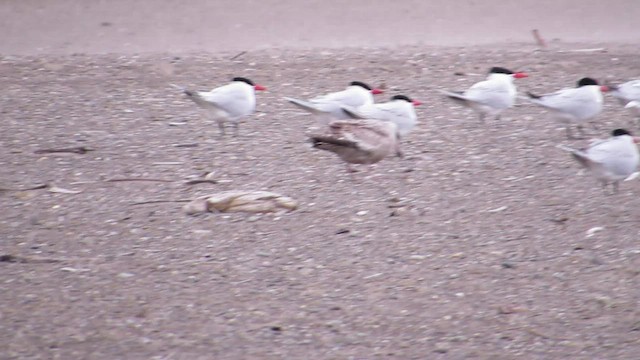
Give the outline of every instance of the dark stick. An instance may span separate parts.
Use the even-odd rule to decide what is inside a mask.
[[[81,147],[64,148],[56,149],[42,149],[34,151],[34,153],[38,154],[55,153],[69,153],[84,154],[90,151],[93,151],[93,149],[90,149],[83,146],[79,146]]]
[[[243,51],[230,58],[230,60],[235,60],[240,57],[247,53],[247,51]]]

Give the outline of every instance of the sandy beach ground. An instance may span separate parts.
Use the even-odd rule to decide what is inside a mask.
[[[531,77],[517,81],[519,91],[547,92],[572,85],[583,75],[614,83],[640,77],[638,17],[640,9],[633,1],[522,1],[503,4],[497,1],[349,1],[171,1],[59,1],[0,1],[1,148],[0,201],[0,359],[636,359],[640,349],[640,185],[637,180],[622,183],[619,194],[609,195],[556,144],[583,147],[589,140],[566,140],[562,126],[549,120],[543,110],[520,101],[500,119],[479,123],[475,115],[440,96],[437,89],[461,90],[484,78],[487,68],[497,65],[528,72]],[[389,158],[351,179],[336,156],[311,149],[305,138],[319,129],[314,119],[285,103],[282,96],[307,97],[341,89],[354,79],[387,89],[376,101],[401,93],[420,100],[418,128],[404,140],[405,159]],[[219,137],[217,128],[169,83],[205,90],[225,83],[233,76],[246,76],[269,88],[258,94],[257,112],[240,126],[240,137]],[[235,189],[275,191],[298,200],[299,208],[291,213],[255,215],[237,213],[188,216],[181,210],[185,199]],[[640,132],[639,123],[607,94],[604,111],[587,129],[590,137],[604,137],[617,126]],[[41,149],[80,147],[92,150],[83,154],[41,153]],[[210,172],[217,183],[187,185],[187,181]],[[549,46],[540,50],[529,31],[538,28]]]

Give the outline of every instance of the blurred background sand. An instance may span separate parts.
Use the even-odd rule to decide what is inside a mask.
[[[0,50],[2,54],[137,53],[152,52],[223,52],[285,47],[290,48],[386,46],[401,45],[462,45],[532,41],[530,30],[537,27],[548,41],[555,39],[570,42],[601,42],[640,43],[640,2],[636,0],[603,1],[599,0],[521,0],[517,1],[479,0],[450,1],[422,0],[391,1],[387,0],[315,0],[303,1],[281,0],[238,0],[234,1],[178,0],[58,0],[54,1],[34,0],[10,1],[0,1],[0,31],[3,35]]]

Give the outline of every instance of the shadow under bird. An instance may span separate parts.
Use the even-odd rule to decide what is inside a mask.
[[[378,162],[393,153],[399,153],[397,126],[391,122],[376,120],[338,120],[330,122],[327,134],[312,136],[311,141],[313,147],[334,153],[347,163],[347,171],[351,173],[355,171],[350,164],[373,164]]]
[[[451,99],[463,105],[472,109],[478,113],[480,121],[484,121],[486,116],[492,116],[499,120],[501,114],[504,110],[513,106],[517,95],[517,90],[513,80],[529,77],[525,72],[514,72],[502,67],[492,67],[490,70],[486,80],[476,83],[463,92],[438,90]]]
[[[628,178],[637,171],[638,165],[640,161],[640,155],[636,144],[640,141],[640,138],[633,137],[630,132],[624,129],[616,129],[611,133],[611,137],[607,139],[594,141],[588,148],[580,150],[561,145],[557,145],[558,148],[570,152],[575,160],[592,173],[602,185],[603,189],[606,191],[607,185],[612,184],[614,194],[618,192],[619,182]]]
[[[536,95],[530,92],[527,93],[528,97],[527,100],[550,111],[553,119],[565,124],[566,135],[569,140],[574,138],[570,128],[571,124],[576,124],[579,131],[584,138],[583,122],[584,123],[598,115],[603,110],[603,97],[602,92],[608,91],[608,87],[599,85],[597,81],[591,78],[586,77],[579,80],[576,88],[572,88],[562,89],[555,92],[543,95]]]
[[[404,95],[393,95],[389,102],[363,105],[357,108],[346,106],[342,106],[342,110],[350,117],[354,119],[371,119],[375,120],[388,121],[396,124],[399,136],[402,138],[409,134],[417,123],[417,117],[415,107],[421,105],[420,101],[414,100]]]
[[[383,90],[371,87],[367,84],[359,81],[352,81],[346,89],[338,92],[330,93],[307,100],[301,100],[284,96],[285,100],[304,110],[314,114],[327,116],[333,119],[345,120],[351,118],[342,110],[342,106],[347,106],[355,108],[365,105],[374,103],[373,95],[384,93]]]
[[[226,122],[230,122],[234,128],[234,135],[237,136],[239,132],[239,121],[252,114],[255,110],[256,102],[255,91],[267,90],[264,86],[254,84],[254,82],[244,77],[234,77],[229,84],[215,88],[210,91],[193,91],[171,84],[175,87],[181,90],[201,108],[205,110],[210,117],[217,122],[221,135],[225,135],[225,126]]]

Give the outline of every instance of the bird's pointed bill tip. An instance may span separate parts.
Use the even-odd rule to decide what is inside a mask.
[[[254,89],[257,91],[264,91],[268,89],[264,86],[260,85],[254,85]]]
[[[374,95],[382,94],[385,92],[381,89],[375,88],[371,90],[371,93]]]
[[[527,73],[523,72],[517,72],[514,74],[514,78],[518,79],[522,78],[526,78],[530,76]]]

